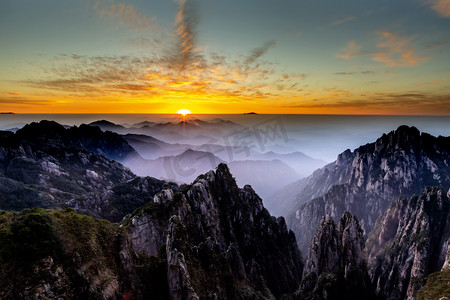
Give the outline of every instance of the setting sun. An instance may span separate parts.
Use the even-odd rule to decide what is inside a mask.
[[[191,111],[187,109],[181,109],[177,111],[177,114],[181,114],[181,115],[185,116],[192,113],[191,112]]]

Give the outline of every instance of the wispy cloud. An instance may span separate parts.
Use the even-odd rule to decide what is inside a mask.
[[[326,97],[330,97],[334,98],[342,96],[350,96],[353,94],[348,90],[342,89],[334,87],[332,88],[323,88],[323,90],[327,93],[326,96]]]
[[[196,26],[198,22],[198,14],[196,9],[192,2],[188,2],[185,0],[178,0],[179,8],[175,22],[177,37],[177,41],[176,50],[172,58],[176,64],[177,64],[181,71],[188,67],[195,65],[201,57],[196,56],[196,50],[195,46],[196,38]]]
[[[356,113],[393,114],[412,114],[435,115],[450,115],[450,102],[448,101],[450,94],[434,94],[415,91],[410,91],[403,93],[378,93],[367,95],[361,95],[360,99],[350,98],[339,98],[335,101],[322,101],[322,99],[316,99],[312,101],[297,103],[292,103],[285,106],[286,108],[307,109],[326,109],[329,111],[342,111],[344,108],[346,112],[352,113]]]
[[[285,74],[281,76],[268,65],[261,63],[250,68],[244,59],[239,61],[214,54],[207,57],[201,56],[201,63],[190,65],[181,72],[178,65],[173,65],[172,57],[140,58],[129,56],[96,56],[62,55],[49,60],[42,69],[42,74],[47,74],[44,78],[26,80],[21,82],[34,88],[66,92],[79,97],[83,97],[108,94],[112,97],[123,95],[135,97],[148,97],[157,96],[161,97],[172,96],[176,97],[180,96],[210,99],[216,97],[249,99],[254,96],[263,97],[277,96],[281,93],[293,93],[302,88],[297,85],[304,80],[305,74]],[[273,91],[269,91],[268,87],[273,87]]]
[[[412,38],[404,38],[398,35],[391,32],[385,31],[378,31],[377,34],[380,38],[378,45],[382,50],[377,53],[372,59],[375,61],[381,62],[386,64],[389,66],[411,66],[419,64],[423,62],[429,58],[429,57],[418,56],[415,52],[414,48],[411,44]]]
[[[95,2],[94,9],[98,12],[101,17],[113,19],[118,21],[119,23],[130,26],[133,28],[142,30],[151,28],[156,29],[157,25],[154,19],[143,15],[132,6],[132,5],[121,3],[104,4],[100,2]]]
[[[354,40],[350,41],[346,47],[339,52],[336,56],[348,60],[355,57],[368,56],[372,56],[372,60],[386,64],[388,66],[412,66],[420,64],[430,58],[430,56],[421,56],[417,54],[412,44],[412,38],[406,38],[388,31],[377,31],[378,41],[377,46],[378,50],[374,51],[362,51],[362,46],[357,44]]]
[[[436,48],[437,48],[447,45],[449,43],[450,39],[446,39],[438,41],[428,44],[427,46],[426,44],[426,49],[429,50]]]
[[[146,57],[124,56],[92,56],[73,54],[65,54],[50,58],[42,58],[40,76],[20,82],[35,89],[48,90],[58,93],[62,92],[70,97],[83,99],[107,97],[109,99],[126,97],[128,99],[152,99],[160,101],[164,99],[191,99],[213,101],[253,101],[255,97],[262,98],[287,97],[302,90],[302,83],[306,75],[286,72],[280,74],[274,70],[274,64],[259,59],[278,43],[274,40],[269,41],[238,58],[214,53],[205,53],[204,49],[197,46],[196,27],[199,21],[199,12],[190,0],[176,0],[178,4],[178,11],[175,19],[170,42],[166,42],[161,50]],[[154,26],[153,20],[144,16],[131,6],[117,3],[106,6],[97,4],[96,8],[102,16],[115,19],[122,23],[138,29]]]
[[[333,25],[338,25],[349,22],[358,18],[355,16],[349,16],[343,19],[340,19],[333,22]]]
[[[368,71],[352,72],[337,72],[333,74],[336,75],[360,75],[358,74],[367,75],[372,75],[377,73],[374,71],[366,70]]]
[[[347,59],[347,60],[353,57],[360,56],[361,54],[361,50],[362,46],[357,44],[354,40],[351,40],[345,48],[340,51],[336,56],[340,58]]]
[[[450,18],[450,0],[425,0],[424,3],[428,5],[437,13],[441,16],[444,17]]]
[[[39,100],[23,98],[13,97],[15,98],[1,97],[0,95],[0,104],[4,104],[5,105],[9,104],[18,105],[48,105],[54,103],[54,101],[48,100],[43,100],[39,99]]]
[[[244,63],[248,64],[252,64],[253,63],[259,58],[265,54],[271,48],[275,47],[278,41],[272,40],[265,43],[261,46],[252,50],[251,53],[246,59]]]

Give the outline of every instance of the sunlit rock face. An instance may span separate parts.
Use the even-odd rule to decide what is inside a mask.
[[[306,252],[315,230],[320,224],[321,218],[325,215],[329,215],[336,221],[345,211],[349,211],[357,217],[366,234],[372,229],[378,216],[386,209],[392,200],[402,195],[409,197],[416,193],[420,193],[425,186],[450,186],[450,137],[434,137],[425,133],[420,133],[415,127],[400,126],[398,129],[382,136],[375,142],[360,147],[352,152],[348,150],[339,155],[336,161],[319,170],[296,184],[296,202],[300,206],[287,217],[288,227],[292,229],[296,234],[301,251]]]

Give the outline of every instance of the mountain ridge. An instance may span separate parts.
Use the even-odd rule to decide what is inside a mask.
[[[111,132],[102,132],[99,128],[85,125],[67,128],[55,122],[47,121],[28,124],[14,134],[7,132],[0,132],[0,202],[0,209],[11,210],[21,210],[25,208],[40,207],[46,208],[57,207],[61,208],[75,207],[81,211],[100,218],[104,218],[118,222],[128,213],[147,202],[159,189],[170,186],[176,190],[176,185],[150,178],[138,179],[140,183],[135,185],[132,181],[136,176],[126,167],[115,160],[125,159],[142,160],[138,153],[118,134]],[[140,195],[125,202],[119,200],[126,196],[118,190],[123,185],[128,187],[124,189]],[[138,192],[143,188],[150,194],[144,196]]]
[[[313,234],[312,228],[317,228],[322,217],[327,214],[336,219],[347,210],[356,215],[360,221],[362,227],[366,233],[370,231],[379,215],[386,209],[392,200],[402,195],[409,197],[416,193],[420,193],[425,186],[439,186],[450,187],[450,171],[448,158],[450,154],[450,137],[434,137],[425,133],[420,133],[415,127],[401,126],[398,129],[382,136],[376,142],[363,145],[352,152],[348,150],[339,155],[336,161],[316,171],[312,175],[293,184],[289,187],[300,188],[300,192],[296,195],[298,203],[303,203],[286,217],[288,226],[296,233],[301,251],[305,251]]]

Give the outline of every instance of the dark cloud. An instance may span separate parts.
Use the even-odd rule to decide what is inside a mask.
[[[199,21],[199,16],[197,7],[194,2],[185,0],[178,0],[179,4],[179,10],[175,21],[177,37],[176,51],[172,57],[173,61],[182,72],[187,68],[189,68],[197,64],[199,60],[203,59],[202,55],[197,52],[195,47],[196,39],[196,27]]]
[[[362,73],[360,74],[368,75],[372,75],[376,73],[375,71],[363,71],[359,73]]]
[[[276,46],[277,42],[278,41],[272,40],[265,43],[261,46],[252,50],[250,54],[246,59],[244,62],[246,64],[253,64],[258,58],[262,56],[271,48]]]
[[[337,72],[333,74],[336,75],[359,75],[357,74],[369,75],[376,74],[376,72],[374,71],[363,71],[359,72]]]
[[[22,98],[15,97],[13,98],[1,98],[0,96],[0,104],[5,104],[24,105],[48,105],[53,103],[56,101],[46,100],[40,100],[42,99],[37,100]]]
[[[445,40],[438,41],[431,43],[426,46],[426,49],[429,50],[436,48],[438,48],[444,46],[448,44],[450,40],[448,39],[443,39]]]
[[[375,93],[375,97],[385,98],[398,99],[420,99],[421,101],[425,99],[429,99],[430,98],[428,94],[421,93],[417,92],[411,92],[409,93]]]

